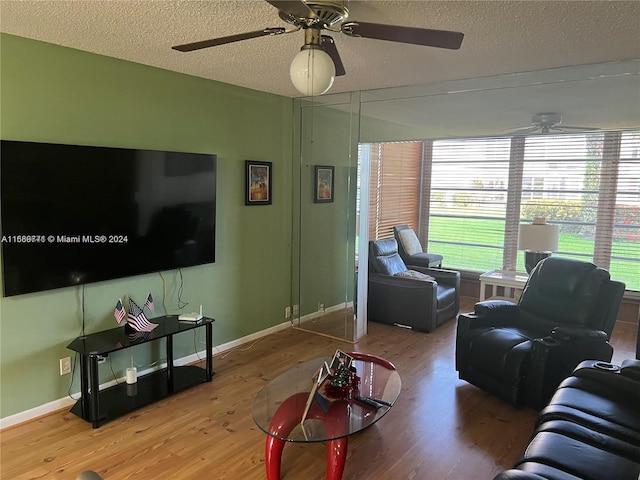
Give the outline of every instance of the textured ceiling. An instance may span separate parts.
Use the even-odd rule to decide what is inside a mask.
[[[346,2],[350,11],[349,19],[364,21],[460,31],[465,33],[462,49],[455,51],[346,36],[340,33],[333,34],[348,75],[336,78],[331,93],[438,82],[560,67],[640,58],[640,1],[403,1],[369,0]],[[299,96],[288,78],[289,64],[303,43],[303,32],[259,38],[187,53],[170,50],[173,45],[278,26],[287,26],[278,18],[278,10],[263,0],[174,1],[170,0],[18,0],[0,0],[0,28],[4,32],[259,90],[292,97]]]
[[[535,112],[559,111],[565,125],[585,125],[606,128],[640,128],[640,1],[537,1],[521,0],[499,1],[406,1],[368,0],[339,2],[348,5],[351,20],[460,31],[465,35],[461,50],[447,50],[332,34],[348,74],[337,78],[329,94],[405,86],[409,88],[375,91],[364,96],[363,114],[429,130],[433,136],[494,134],[508,128],[527,125]],[[289,26],[279,19],[277,9],[263,0],[0,0],[0,28],[3,32],[285,96],[299,97],[289,78],[289,64],[303,43],[303,32],[257,38],[188,53],[175,52],[170,46],[273,27]],[[404,102],[384,102],[384,95],[408,97]]]

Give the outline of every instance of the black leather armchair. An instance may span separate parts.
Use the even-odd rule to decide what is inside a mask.
[[[558,257],[548,257],[534,268],[517,304],[507,301],[487,301],[476,304],[473,314],[459,314],[456,341],[456,367],[459,377],[517,406],[525,404],[537,409],[543,408],[560,382],[582,361],[589,359],[610,362],[613,350],[608,341],[613,329],[625,286],[622,282],[611,280],[607,271],[591,263]]]
[[[460,296],[460,273],[455,271],[412,266],[410,271],[399,255],[396,239],[383,239],[369,242],[368,307],[368,319],[377,322],[405,326],[424,332],[429,332],[445,321],[456,316],[459,308]]]
[[[418,266],[430,268],[433,267],[441,268],[443,259],[442,255],[424,251],[417,236],[413,230],[406,225],[398,225],[393,227],[394,233],[394,237],[398,244],[398,251],[405,264],[411,266]]]

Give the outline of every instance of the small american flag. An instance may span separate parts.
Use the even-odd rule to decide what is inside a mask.
[[[137,331],[141,331],[148,332],[152,330],[158,326],[158,324],[154,324],[149,322],[146,316],[143,311],[133,300],[129,299],[129,312],[127,316],[127,323],[133,330]]]
[[[127,315],[122,302],[121,299],[119,299],[115,307],[114,311],[114,315],[119,325]]]
[[[149,293],[144,305],[144,307],[147,307],[152,314],[155,310],[153,298],[151,293]]]

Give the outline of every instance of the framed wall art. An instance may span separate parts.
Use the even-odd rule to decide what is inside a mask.
[[[245,192],[245,205],[270,205],[272,202],[272,162],[265,162],[245,160],[246,167]]]
[[[334,201],[334,166],[327,166],[315,165],[314,186],[314,203],[329,203]]]

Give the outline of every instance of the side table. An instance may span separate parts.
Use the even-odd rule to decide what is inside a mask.
[[[491,299],[505,299],[517,302],[524,287],[529,278],[528,274],[520,272],[500,270],[494,270],[483,274],[479,276],[480,284],[480,301]],[[486,297],[486,286],[491,287],[492,292],[490,297]],[[499,295],[499,288],[502,288],[502,295]]]
[[[213,319],[204,317],[200,323],[187,323],[179,321],[176,315],[149,319],[160,326],[149,332],[134,332],[124,326],[78,337],[66,347],[80,354],[81,397],[72,408],[71,412],[91,423],[94,429],[106,421],[120,416],[200,383],[212,381],[213,374]],[[165,338],[167,362],[167,367],[137,378],[135,389],[128,390],[129,385],[123,383],[101,390],[99,389],[98,366],[98,356],[105,356],[110,353]],[[205,369],[195,365],[174,366],[173,351],[173,337],[180,333],[192,330],[205,327],[206,342]]]

